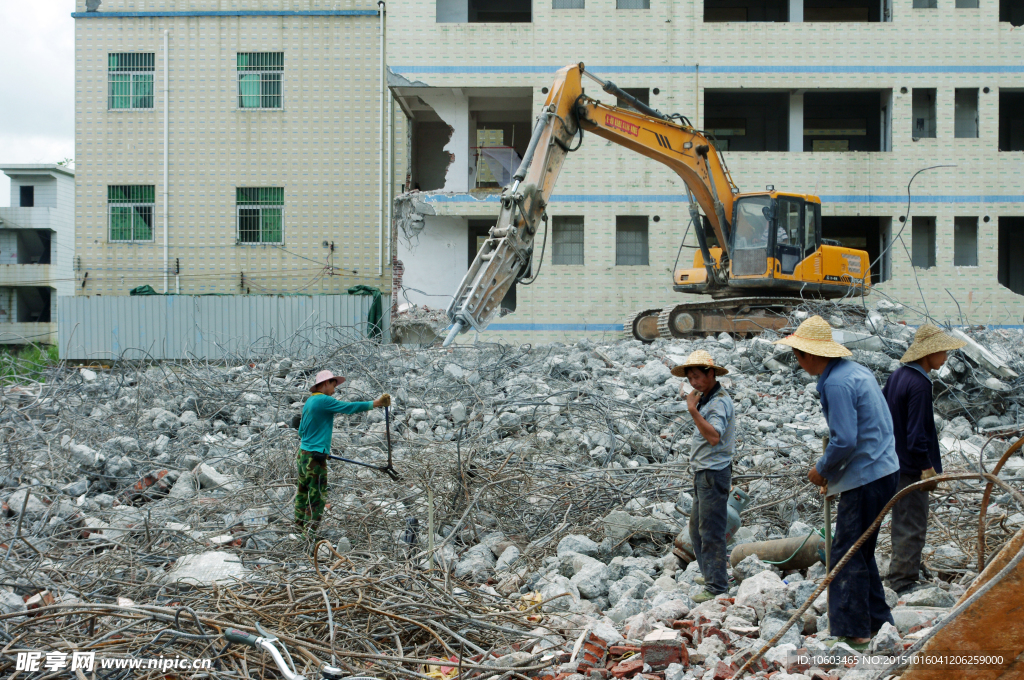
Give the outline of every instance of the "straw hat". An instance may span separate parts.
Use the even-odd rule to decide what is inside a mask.
[[[723,376],[729,373],[728,369],[715,365],[713,358],[706,350],[696,350],[690,354],[685,363],[676,366],[671,369],[672,375],[679,377],[685,377],[686,369],[691,367],[704,368],[714,368],[716,376]]]
[[[945,333],[939,328],[931,324],[925,324],[918,328],[913,342],[900,361],[904,363],[913,362],[935,352],[955,350],[965,346],[966,342],[952,337]]]
[[[794,333],[773,343],[790,346],[810,354],[821,357],[834,358],[851,356],[852,352],[832,339],[832,328],[821,316],[815,315],[803,321]]]

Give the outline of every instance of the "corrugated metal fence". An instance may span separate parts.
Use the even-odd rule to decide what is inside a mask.
[[[281,353],[291,356],[307,356],[367,337],[368,330],[367,315],[373,299],[369,296],[330,295],[322,296],[66,296],[58,299],[58,340],[60,358],[74,360],[164,360],[199,359],[218,360]],[[388,341],[389,299],[384,296],[384,341]]]

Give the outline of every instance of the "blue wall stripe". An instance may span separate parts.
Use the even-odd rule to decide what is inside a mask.
[[[681,195],[552,195],[551,202],[574,203],[686,203],[687,199]],[[1024,203],[1024,195],[914,195],[911,199],[911,203],[934,204]],[[821,200],[825,203],[854,203],[905,204],[907,200],[906,195],[821,195]],[[426,196],[425,200],[430,203],[496,203],[500,199],[497,195],[491,194],[479,199],[468,194]]]
[[[1008,65],[910,65],[900,66],[878,65],[719,65],[701,66],[699,72],[709,74],[754,73],[807,74],[921,74],[925,73],[958,74],[1024,73],[1024,64]],[[402,74],[555,74],[562,66],[494,65],[402,65],[390,67],[392,71]],[[692,74],[698,70],[695,65],[590,65],[587,70],[599,75],[603,73],[671,73]]]
[[[374,10],[320,10],[298,11],[272,10],[237,10],[233,11],[159,11],[137,12],[75,12],[70,15],[74,18],[143,18],[166,17],[189,17],[212,16],[232,17],[253,16],[378,16],[378,12]]]

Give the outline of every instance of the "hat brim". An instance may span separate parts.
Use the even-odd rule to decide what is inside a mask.
[[[716,365],[696,364],[681,364],[670,369],[671,374],[677,377],[681,377],[686,378],[685,373],[688,368],[699,368],[704,369],[713,368],[717,377],[725,376],[729,373],[728,369]]]
[[[340,386],[340,384],[346,381],[346,378],[341,376],[332,376],[331,378],[322,381],[310,387],[310,392],[316,392],[318,387],[331,380],[336,380]]]
[[[966,346],[966,342],[941,333],[931,337],[923,341],[911,344],[906,353],[899,359],[903,363],[907,363],[916,361],[936,352],[956,350]]]
[[[852,356],[852,352],[844,346],[832,340],[824,341],[819,341],[802,338],[796,335],[791,335],[778,340],[772,344],[784,345],[792,347],[813,355],[828,358],[838,358]]]

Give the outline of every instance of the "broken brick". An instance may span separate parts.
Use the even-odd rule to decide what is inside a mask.
[[[673,663],[680,664],[684,666],[688,666],[688,659],[686,649],[678,634],[669,634],[665,632],[656,632],[647,637],[656,639],[644,639],[641,648],[642,660],[654,670],[663,670]]]
[[[622,678],[631,677],[643,669],[644,663],[643,659],[637,656],[621,662],[611,669],[611,675],[616,678]]]
[[[590,669],[603,667],[608,655],[608,647],[607,642],[591,632],[585,640],[582,647],[582,653],[579,661],[578,672],[584,674]]]
[[[713,680],[727,680],[732,678],[738,669],[738,667],[731,664],[728,664],[723,661],[719,661],[716,665],[713,674]]]

